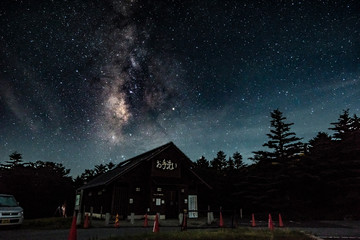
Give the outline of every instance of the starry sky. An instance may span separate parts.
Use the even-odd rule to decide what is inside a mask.
[[[252,151],[261,150],[270,126],[270,112],[278,108],[293,125],[292,130],[306,142],[320,131],[329,132],[330,123],[337,120],[343,109],[350,108],[350,114],[360,114],[360,6],[358,1],[314,0],[232,0],[197,1],[175,0],[95,0],[91,1],[79,0],[44,1],[28,0],[3,0],[0,4],[0,161],[6,161],[14,150],[22,153],[24,161],[51,161],[61,163],[75,176],[97,164],[118,163],[172,140],[193,162],[203,155],[210,161],[220,149],[230,156],[237,151],[246,159],[252,156]]]

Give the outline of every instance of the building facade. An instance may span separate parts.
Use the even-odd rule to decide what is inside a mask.
[[[145,213],[152,215],[159,213],[162,218],[175,218],[186,209],[189,213],[190,218],[197,218],[199,209],[207,209],[206,200],[200,193],[210,191],[211,187],[193,171],[193,164],[189,158],[171,142],[123,162],[114,169],[93,179],[78,190],[76,208],[82,212],[90,212],[91,208],[95,216],[98,215],[102,216],[106,213],[113,215],[119,214],[120,218],[129,218],[131,214],[138,218],[142,217]],[[199,206],[200,203],[205,206]]]

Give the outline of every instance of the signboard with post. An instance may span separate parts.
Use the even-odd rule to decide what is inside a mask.
[[[81,210],[80,209],[81,203],[81,197],[82,191],[76,193],[75,202],[75,208],[73,208],[77,211]]]

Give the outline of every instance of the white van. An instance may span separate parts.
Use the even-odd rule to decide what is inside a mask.
[[[0,226],[17,225],[18,225],[22,224],[24,219],[23,210],[15,199],[14,196],[6,194],[0,194]]]

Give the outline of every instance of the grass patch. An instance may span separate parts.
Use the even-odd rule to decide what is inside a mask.
[[[106,240],[148,240],[311,240],[313,239],[301,232],[284,229],[272,231],[263,229],[237,228],[239,229],[228,229],[208,230],[210,229],[202,230],[195,230],[180,232],[149,233],[138,235],[134,235],[114,237],[106,238],[102,240]]]
[[[29,219],[25,219],[21,227],[25,229],[37,229],[41,230],[58,229],[70,229],[72,221],[72,218],[66,218],[54,217],[53,218],[49,218]]]

